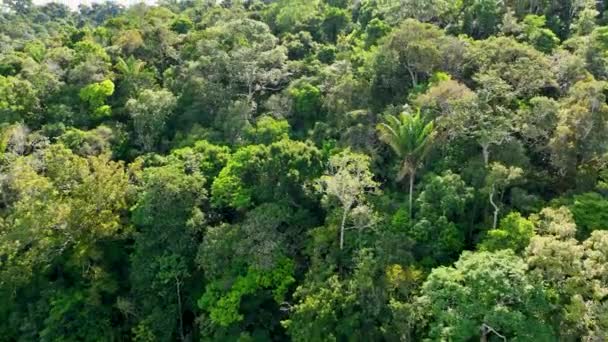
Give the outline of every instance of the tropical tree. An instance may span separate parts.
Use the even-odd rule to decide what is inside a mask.
[[[430,175],[426,178],[416,201],[416,213],[414,222],[405,234],[416,243],[412,248],[413,254],[425,264],[430,265],[435,264],[435,260],[442,263],[452,260],[457,257],[464,247],[466,229],[467,225],[465,215],[467,205],[473,198],[473,188],[469,187],[458,174],[447,171],[440,175]]]
[[[146,330],[159,340],[168,340],[179,335],[179,340],[184,340],[184,322],[181,316],[193,299],[190,291],[194,270],[194,260],[196,253],[196,237],[205,226],[205,215],[201,209],[207,198],[207,194],[204,188],[205,178],[199,174],[189,174],[183,164],[177,161],[164,166],[147,168],[142,171],[131,170],[136,174],[139,172],[136,203],[132,208],[132,222],[137,230],[134,241],[130,267],[133,271],[130,275],[132,305],[138,308],[137,327]]]
[[[527,219],[517,212],[512,212],[501,220],[499,227],[488,231],[486,237],[479,245],[482,250],[493,251],[505,249],[510,249],[518,253],[525,249],[534,235],[535,228],[534,223]]]
[[[111,107],[105,103],[106,99],[114,93],[115,85],[111,80],[103,80],[105,81],[90,84],[80,90],[79,95],[82,101],[88,104],[93,114],[93,118],[100,118],[109,117],[111,114]]]
[[[379,184],[373,180],[373,173],[369,170],[370,158],[365,154],[352,153],[349,149],[339,154],[335,155],[330,158],[328,172],[317,181],[319,190],[323,193],[325,201],[334,198],[340,202],[342,213],[340,229],[340,249],[344,248],[344,238],[345,230],[354,229],[362,229],[374,225],[373,213],[365,201],[368,194],[377,194]],[[347,219],[351,219],[353,223],[351,227],[347,227]]]
[[[486,188],[489,195],[489,201],[493,208],[493,222],[492,229],[496,229],[498,224],[498,218],[500,211],[500,203],[496,203],[495,198],[503,198],[505,192],[509,186],[511,186],[516,182],[521,179],[523,172],[522,168],[502,165],[501,163],[495,162],[490,165],[486,179]]]
[[[415,114],[403,112],[398,117],[393,115],[387,115],[384,123],[380,123],[377,127],[380,139],[384,142],[389,145],[401,160],[400,170],[397,177],[397,181],[401,181],[405,176],[409,176],[409,206],[410,218],[412,215],[413,189],[416,172],[421,166],[433,143],[435,137],[434,122],[426,122],[418,110]]]
[[[174,110],[177,102],[175,96],[169,91],[164,89],[158,90],[159,91],[147,89],[140,92],[137,97],[127,101],[126,108],[133,120],[133,125],[137,144],[145,151],[151,151],[155,147],[165,130],[167,121]]]
[[[115,68],[118,73],[118,78],[121,82],[119,87],[122,91],[123,95],[133,97],[144,87],[153,88],[155,84],[154,79],[154,74],[150,71],[146,69],[146,62],[142,61],[131,56],[127,58],[118,57]]]
[[[453,267],[440,267],[433,270],[422,286],[418,304],[428,316],[428,340],[442,340],[469,341],[477,337],[480,329],[485,324],[512,340],[556,341],[556,334],[547,323],[551,307],[543,286],[527,273],[528,266],[525,261],[510,250],[502,250],[494,253],[486,252],[464,252]]]

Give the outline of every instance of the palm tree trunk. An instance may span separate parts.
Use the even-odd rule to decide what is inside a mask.
[[[412,219],[413,209],[413,194],[415,175],[415,171],[412,170],[409,174],[409,215],[410,219]]]

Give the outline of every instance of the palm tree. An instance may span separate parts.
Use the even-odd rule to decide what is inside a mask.
[[[145,71],[145,67],[146,63],[142,61],[135,58],[131,55],[126,60],[119,56],[115,68],[119,73],[125,88],[128,95],[133,95],[137,90],[137,83],[138,79]]]
[[[387,115],[385,119],[385,123],[378,124],[379,138],[385,143],[389,145],[401,160],[401,167],[396,181],[401,181],[405,176],[409,176],[409,207],[410,219],[412,215],[413,193],[413,188],[416,172],[420,167],[432,144],[435,136],[434,125],[432,121],[427,123],[421,116],[419,109],[415,114],[403,112],[397,117],[393,115]]]
[[[121,57],[118,57],[117,62],[115,67],[125,78],[134,77],[138,76],[144,70],[145,62],[134,58],[131,54],[126,60]]]

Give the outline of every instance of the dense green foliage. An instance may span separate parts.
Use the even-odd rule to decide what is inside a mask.
[[[476,341],[601,341],[608,341],[608,2],[577,0],[293,0],[259,1],[162,0],[155,6],[137,5],[127,8],[111,3],[82,6],[75,12],[60,4],[33,5],[31,0],[3,0],[0,12],[0,341]]]

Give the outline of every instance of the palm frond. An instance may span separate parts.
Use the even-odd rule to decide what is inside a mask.
[[[414,113],[402,112],[398,117],[391,115],[387,115],[384,122],[377,125],[380,140],[389,145],[398,156],[402,158],[403,168],[416,169],[419,165],[420,161],[424,159],[430,148],[435,137],[434,122],[426,122],[419,111]],[[401,170],[398,178],[401,178],[411,171],[405,170]]]

